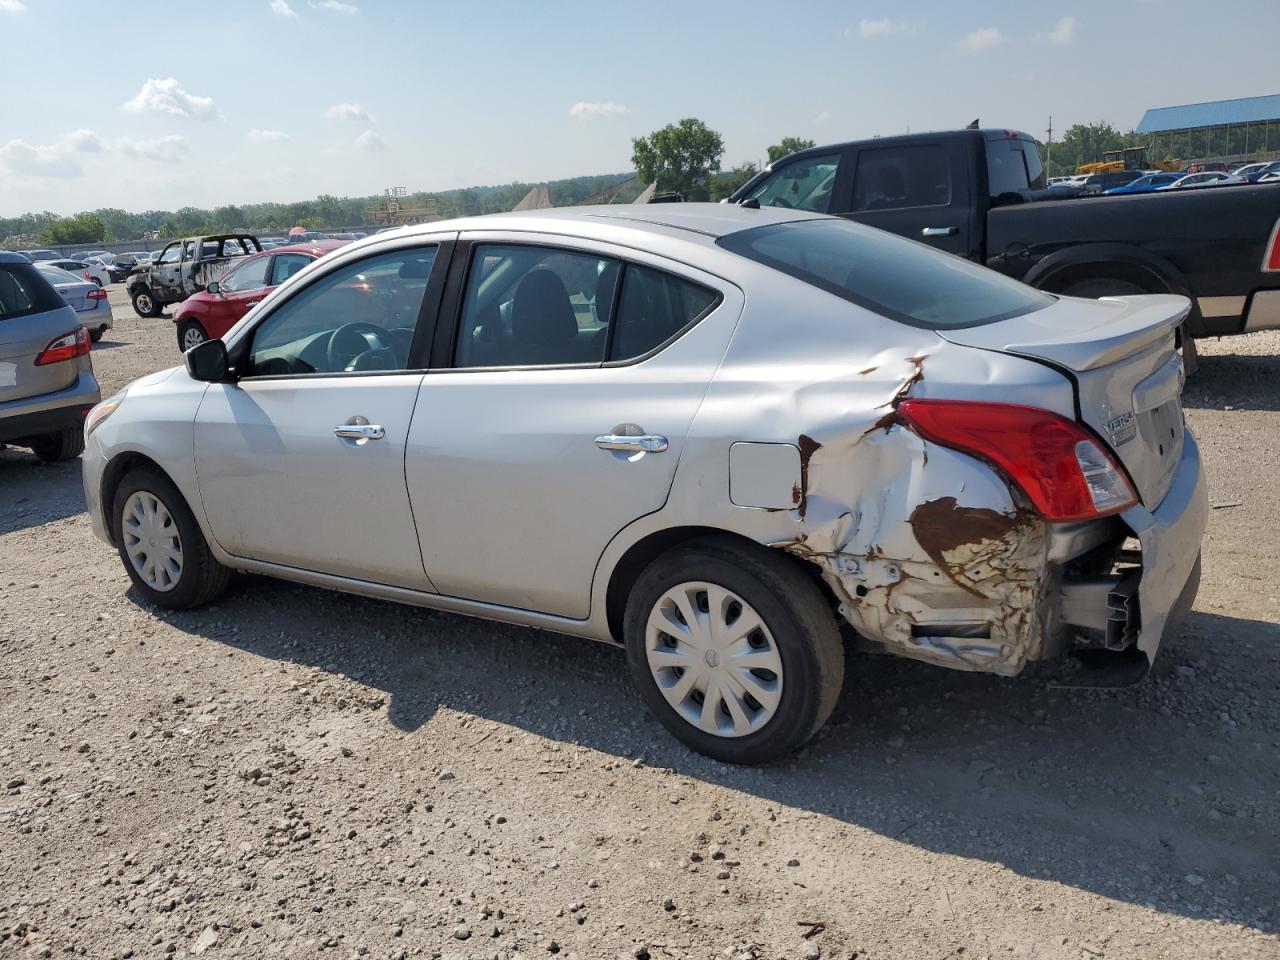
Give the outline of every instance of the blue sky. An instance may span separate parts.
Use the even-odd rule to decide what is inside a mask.
[[[1200,2],[923,2],[647,2],[642,3],[389,0],[150,0],[122,6],[91,0],[0,0],[0,216],[46,208],[62,214],[106,205],[140,209],[374,193],[390,185],[427,190],[628,170],[631,138],[686,116],[698,116],[725,136],[725,166],[762,157],[768,144],[787,134],[827,141],[959,126],[979,116],[985,125],[1021,128],[1042,138],[1051,113],[1056,129],[1101,118],[1128,130],[1150,106],[1280,92],[1276,53],[1280,2],[1243,0],[1216,7]]]

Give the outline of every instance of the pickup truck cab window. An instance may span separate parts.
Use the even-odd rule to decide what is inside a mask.
[[[177,262],[182,252],[182,245],[179,243],[173,243],[166,247],[159,258],[158,262],[164,264]]]
[[[951,198],[951,182],[950,167],[945,149],[936,143],[860,150],[858,156],[853,186],[853,211],[948,205]]]
[[[761,206],[773,206],[822,213],[830,212],[832,196],[841,154],[833,154],[807,157],[787,163],[777,169],[757,187],[749,197],[758,201]]]

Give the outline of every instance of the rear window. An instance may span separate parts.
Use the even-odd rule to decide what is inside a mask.
[[[1045,185],[1045,175],[1038,148],[1033,141],[1009,138],[999,139],[993,138],[986,141],[989,184],[989,195],[993,198],[1012,192],[1043,189]]]
[[[0,321],[61,308],[63,300],[34,267],[27,264],[7,264],[0,264]]]
[[[961,328],[999,321],[1039,310],[1053,303],[1053,298],[991,270],[915,242],[844,220],[818,219],[756,228],[724,236],[717,243],[726,249],[784,273],[886,317],[915,326],[931,329]]]

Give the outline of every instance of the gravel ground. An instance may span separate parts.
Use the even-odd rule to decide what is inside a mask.
[[[0,955],[120,957],[539,957],[1126,958],[1280,957],[1280,597],[1276,518],[1280,511],[1280,333],[1203,343],[1203,368],[1188,387],[1189,419],[1204,448],[1213,503],[1197,609],[1141,687],[1112,693],[1054,688],[1062,666],[1038,665],[1014,681],[956,673],[893,659],[851,657],[843,700],[819,740],[785,766],[735,769],[686,752],[643,712],[618,651],[581,641],[249,577],[212,609],[176,615],[141,606],[113,552],[89,534],[77,462],[47,467],[13,448],[0,453]],[[170,321],[135,318],[119,285],[110,288],[118,325],[93,352],[104,394],[179,359]]]

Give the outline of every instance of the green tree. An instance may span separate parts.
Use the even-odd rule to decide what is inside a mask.
[[[779,143],[768,147],[768,162],[771,164],[797,151],[808,149],[816,145],[814,140],[788,136],[783,138]]]
[[[730,170],[712,178],[709,184],[709,200],[716,201],[729,197],[757,173],[758,169],[754,163],[747,162],[736,166]]]
[[[83,213],[70,217],[61,219],[49,225],[47,233],[48,242],[57,245],[100,242],[104,240],[106,232],[105,224],[100,217],[92,213]]]
[[[647,182],[657,183],[657,190],[678,192],[687,200],[705,199],[709,196],[708,177],[720,169],[720,159],[724,152],[723,140],[720,134],[707,127],[700,119],[686,118],[644,137],[633,139],[633,163],[640,176]]]

